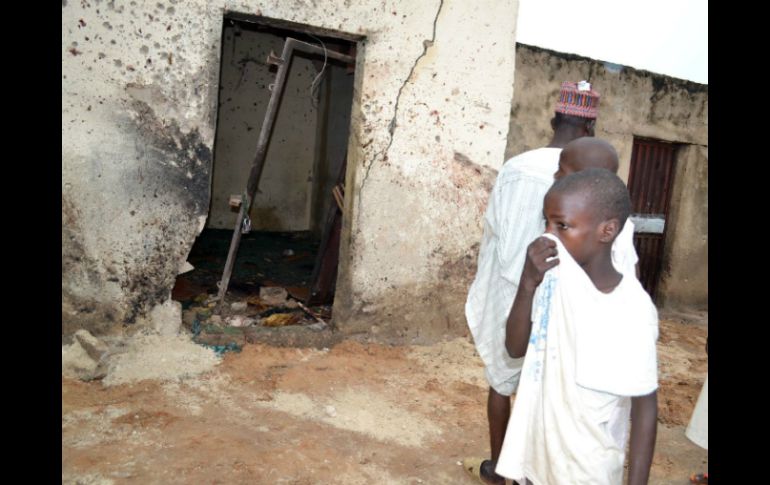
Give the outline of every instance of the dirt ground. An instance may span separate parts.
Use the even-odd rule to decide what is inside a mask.
[[[233,484],[473,484],[458,463],[466,456],[488,454],[485,414],[486,390],[481,363],[468,337],[427,346],[393,346],[349,340],[327,349],[277,347],[261,344],[246,344],[240,353],[226,353],[220,364],[204,374],[163,380],[147,380],[108,386],[103,382],[62,378],[62,482],[67,484],[180,483]],[[661,321],[659,345],[659,428],[650,484],[687,484],[689,473],[708,470],[707,451],[695,446],[683,434],[708,369],[705,351],[707,315],[685,322],[672,315]]]

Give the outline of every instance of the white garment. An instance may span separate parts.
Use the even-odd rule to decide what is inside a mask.
[[[697,445],[708,450],[708,373],[706,378],[695,407],[690,421],[686,430],[686,436]]]
[[[522,153],[506,162],[499,173],[491,193],[485,214],[483,234],[479,252],[477,273],[469,291],[465,307],[466,318],[478,352],[485,366],[485,375],[490,386],[500,394],[510,396],[516,389],[523,359],[512,359],[505,348],[505,326],[518,286],[525,259],[527,246],[544,232],[543,202],[545,195],[553,183],[561,148],[541,148]],[[613,262],[620,272],[635,265],[638,259],[633,246],[633,224],[629,219],[613,246]]]
[[[630,268],[623,272],[621,283],[608,295],[599,291],[582,268],[576,263],[556,237],[545,234],[556,242],[560,263],[547,272],[534,297],[532,315],[532,327],[516,398],[496,470],[498,474],[518,480],[526,477],[536,485],[617,485],[622,483],[625,444],[627,439],[631,396],[646,395],[657,389],[657,363],[655,342],[658,336],[658,322],[656,308]]]
[[[613,243],[611,255],[613,264],[617,271],[624,274],[629,273],[636,279],[636,265],[638,261],[638,257],[634,247],[633,240],[635,227],[633,222],[628,218],[616,240]]]
[[[523,359],[512,359],[505,350],[505,324],[517,290],[528,244],[544,231],[543,198],[554,181],[554,173],[558,170],[559,148],[539,148],[521,154],[507,161],[500,170],[490,196],[484,219],[484,229],[479,253],[477,273],[469,291],[465,307],[466,318],[478,352],[485,366],[485,374],[490,386],[502,395],[511,395],[516,389]]]

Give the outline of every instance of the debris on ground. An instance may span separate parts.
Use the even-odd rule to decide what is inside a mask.
[[[297,323],[299,320],[299,316],[295,313],[275,313],[262,320],[262,325],[269,327],[274,327],[290,325]]]
[[[106,375],[102,381],[103,385],[107,387],[150,379],[163,381],[183,379],[201,374],[212,369],[221,361],[212,349],[206,348],[191,341],[189,335],[166,335],[138,334],[126,341],[126,350],[110,357]]]
[[[139,325],[145,324],[159,334],[168,336],[177,335],[181,329],[182,319],[182,306],[179,302],[169,299],[163,303],[155,306],[146,317],[140,318]]]
[[[270,287],[261,287],[259,297],[262,303],[269,306],[278,306],[283,305],[287,298],[288,294],[285,288],[276,286]]]
[[[256,321],[255,319],[246,317],[242,315],[235,315],[226,319],[227,325],[233,327],[245,327],[253,325]]]
[[[237,312],[246,310],[248,306],[248,302],[242,302],[238,301],[240,302],[235,302],[231,303],[231,310],[235,311]]]
[[[74,335],[74,337],[91,358],[97,362],[101,361],[104,356],[108,351],[108,346],[85,329],[80,329]]]
[[[78,339],[74,339],[72,344],[62,346],[62,375],[66,377],[87,381],[102,377],[104,373],[99,367],[99,362],[90,356]]]
[[[318,324],[323,325],[324,329],[327,324],[324,320],[320,319],[318,315],[314,313],[304,305],[300,302],[296,302],[299,307],[306,313],[315,319],[317,323]]]

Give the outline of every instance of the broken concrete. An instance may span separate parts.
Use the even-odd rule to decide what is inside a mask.
[[[181,329],[182,319],[182,308],[180,303],[169,299],[162,304],[157,305],[152,309],[147,317],[142,319],[140,323],[144,324],[160,335],[167,336],[177,335]]]
[[[281,287],[261,287],[259,296],[262,303],[269,306],[282,306],[286,302],[288,295],[287,290]]]
[[[248,302],[234,302],[232,303],[231,304],[231,310],[237,312],[246,310],[248,306]]]
[[[73,335],[82,348],[86,351],[90,358],[97,362],[101,360],[108,351],[107,345],[97,338],[92,335],[86,330],[79,330]]]
[[[190,336],[186,335],[165,336],[148,334],[138,334],[126,340],[123,351],[110,357],[108,365],[108,370],[102,382],[106,386],[111,386],[151,379],[153,380],[168,381],[180,380],[204,373],[214,368],[220,361],[213,350],[201,346],[191,341]]]
[[[89,355],[88,351],[83,347],[77,339],[71,345],[62,345],[62,375],[66,377],[88,381],[96,378],[103,377],[104,374],[99,366],[99,362]]]

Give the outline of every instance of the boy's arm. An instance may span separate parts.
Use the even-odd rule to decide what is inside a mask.
[[[645,396],[632,397],[631,418],[631,426],[628,481],[628,485],[647,485],[655,444],[657,428],[657,390]]]
[[[531,243],[527,249],[527,254],[518,288],[506,325],[506,336],[505,343],[508,354],[515,359],[525,356],[531,330],[531,315],[533,299],[537,286],[542,282],[545,272],[558,264],[559,260],[554,259],[546,263],[547,258],[557,255],[556,244],[553,240],[544,237],[540,237]]]

